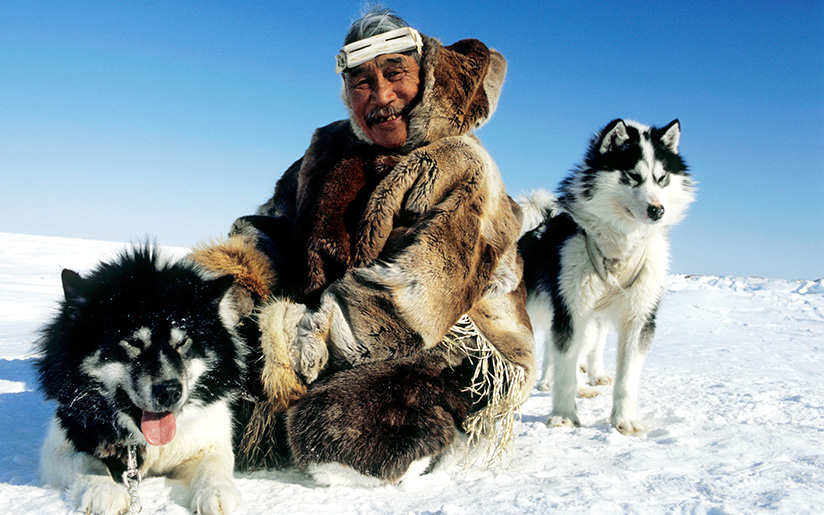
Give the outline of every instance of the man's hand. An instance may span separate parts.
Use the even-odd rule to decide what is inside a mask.
[[[315,312],[308,312],[303,316],[298,324],[298,333],[297,344],[292,349],[292,363],[295,370],[307,384],[314,382],[322,371],[327,368],[329,360],[329,350],[327,346],[331,321],[331,313],[325,310],[320,310]]]

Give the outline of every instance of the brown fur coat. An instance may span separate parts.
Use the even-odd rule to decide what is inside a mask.
[[[446,340],[456,341],[455,326],[462,319],[509,366],[519,371],[517,381],[508,376],[507,396],[517,404],[527,397],[534,378],[533,334],[526,312],[521,263],[516,246],[520,225],[520,211],[507,195],[496,165],[472,131],[482,125],[494,112],[507,67],[502,55],[476,40],[464,40],[447,47],[425,36],[421,72],[421,96],[409,116],[409,137],[404,147],[391,151],[372,145],[353,120],[338,121],[317,130],[306,153],[278,181],[273,197],[253,216],[243,217],[234,223],[231,242],[267,257],[272,266],[265,276],[242,280],[238,283],[260,285],[248,294],[264,318],[271,306],[278,306],[274,332],[285,333],[293,365],[307,384],[332,371],[428,352]],[[220,244],[197,252],[195,258],[211,268],[239,275],[232,257],[224,263]],[[269,395],[298,398],[303,386],[294,378],[294,385]],[[260,327],[264,334],[273,327]]]

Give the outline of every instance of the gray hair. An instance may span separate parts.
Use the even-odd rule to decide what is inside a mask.
[[[374,6],[358,19],[352,23],[344,39],[344,46],[351,43],[397,29],[409,27],[407,22],[390,9],[378,6]],[[415,50],[402,53],[412,56],[419,65],[422,56]]]

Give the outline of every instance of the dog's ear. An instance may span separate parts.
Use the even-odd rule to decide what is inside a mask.
[[[600,154],[604,154],[607,152],[618,148],[630,138],[625,124],[622,119],[616,119],[609,123],[602,133],[600,144],[598,150]]]
[[[233,275],[225,275],[213,280],[207,281],[206,285],[205,296],[207,300],[219,303],[232,285],[234,281]]]
[[[664,128],[660,130],[662,134],[660,138],[661,143],[673,153],[678,154],[678,148],[680,137],[680,123],[678,119],[676,119],[671,122]]]
[[[61,279],[64,293],[66,300],[71,300],[83,297],[83,292],[85,289],[85,280],[75,271],[68,269],[63,269],[61,273]]]

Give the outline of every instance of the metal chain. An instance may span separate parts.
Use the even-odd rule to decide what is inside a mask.
[[[122,475],[122,480],[128,491],[130,496],[130,505],[126,515],[136,515],[143,509],[137,491],[138,487],[142,480],[141,474],[137,468],[136,449],[134,445],[129,445],[127,448],[127,468]]]

